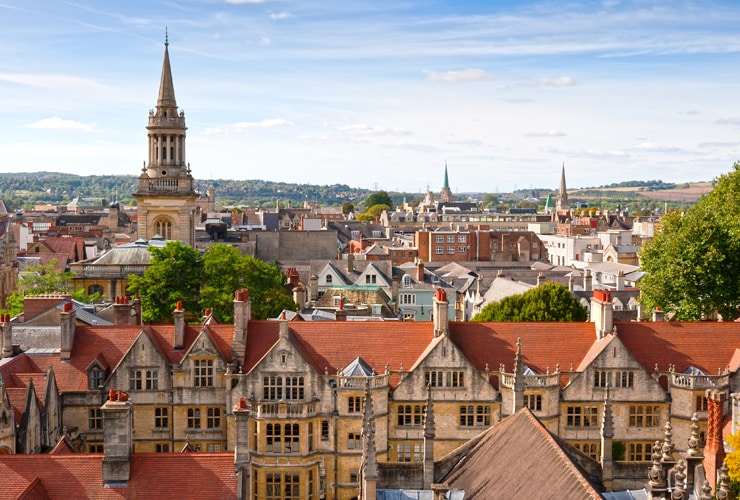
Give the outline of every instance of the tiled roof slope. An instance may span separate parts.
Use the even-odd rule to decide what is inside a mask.
[[[289,328],[291,342],[306,360],[320,373],[324,373],[325,368],[331,375],[344,368],[359,356],[378,373],[383,373],[387,364],[391,370],[398,370],[402,363],[405,370],[409,370],[424,351],[433,337],[433,326],[431,322],[364,322],[359,330],[352,322],[291,322]],[[279,321],[250,321],[244,367],[245,373],[250,371],[277,341],[279,337]]]
[[[543,493],[547,492],[546,498],[576,500],[601,499],[601,495],[595,485],[591,483],[582,469],[575,464],[559,441],[547,431],[528,409],[524,408],[491,429],[451,471],[443,480],[453,489],[464,490],[466,499],[503,498],[543,498]]]
[[[740,342],[740,323],[730,322],[687,322],[683,323],[665,322],[621,322],[616,324],[619,338],[646,370],[652,371],[657,363],[660,370],[667,370],[669,364],[674,364],[676,372],[682,372],[691,366],[701,369],[707,374],[716,375],[719,369],[724,370],[730,363]]]
[[[487,364],[491,371],[498,370],[503,363],[508,371],[513,370],[517,340],[521,336],[523,363],[539,374],[545,374],[548,368],[553,373],[559,363],[561,371],[570,370],[570,366],[577,367],[596,339],[594,326],[591,322],[575,323],[495,323],[451,322],[449,326],[451,339],[479,371],[484,371]]]
[[[146,498],[191,498],[196,491],[197,497],[203,499],[225,499],[236,498],[237,479],[233,467],[234,453],[163,454],[141,453],[132,456],[130,478],[126,486],[105,487],[102,480],[102,454],[72,455],[0,455],[0,475],[3,485],[0,495],[4,498],[17,498],[24,493],[35,479],[39,479],[50,499],[91,498],[101,499]]]

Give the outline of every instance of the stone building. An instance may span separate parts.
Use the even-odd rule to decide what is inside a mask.
[[[194,182],[189,165],[186,161],[186,131],[184,111],[178,111],[175,95],[168,51],[168,42],[166,41],[159,91],[155,109],[150,110],[147,127],[148,155],[139,177],[137,191],[133,194],[138,203],[137,210],[138,237],[148,240],[158,235],[166,240],[179,240],[191,246],[195,244],[195,233],[196,217],[199,212],[196,200],[198,195],[194,189]]]
[[[61,424],[84,453],[106,451],[103,407],[110,389],[127,391],[132,405],[133,447],[134,452],[175,452],[183,450],[218,453],[245,445],[240,463],[252,498],[263,498],[278,487],[289,487],[301,498],[351,499],[357,496],[362,476],[364,402],[371,400],[376,458],[380,468],[402,471],[421,467],[428,452],[436,463],[500,421],[527,406],[548,431],[598,462],[604,449],[600,424],[608,389],[613,425],[615,456],[612,489],[641,488],[645,483],[645,470],[670,418],[677,451],[684,451],[695,424],[700,438],[707,428],[708,387],[725,397],[719,407],[720,415],[728,415],[727,394],[738,390],[736,345],[740,342],[740,325],[733,323],[614,322],[608,292],[596,291],[592,299],[590,323],[460,323],[451,321],[447,293],[437,290],[432,322],[341,322],[259,321],[251,319],[251,302],[245,289],[235,293],[235,324],[184,324],[184,310],[174,310],[174,325],[129,325],[131,304],[119,300],[116,326],[76,325],[73,309],[61,312],[61,336],[57,348],[16,353],[9,333],[4,334],[0,371],[6,390],[23,389],[26,379],[41,377],[52,369],[60,396]],[[434,406],[435,437],[426,446],[424,424],[430,402]],[[399,476],[378,473],[377,488],[393,487]],[[11,396],[10,401],[17,422],[27,410]],[[423,476],[408,475],[408,487],[424,488]],[[246,417],[233,409],[243,400]]]

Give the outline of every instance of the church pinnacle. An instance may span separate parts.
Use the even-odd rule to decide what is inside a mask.
[[[169,108],[176,114],[177,107],[171,70],[168,49],[169,44],[167,31],[166,33],[165,40],[165,51],[158,96],[156,108]]]

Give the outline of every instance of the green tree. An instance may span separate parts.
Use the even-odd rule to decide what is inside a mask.
[[[379,191],[372,194],[366,199],[365,206],[366,211],[370,209],[373,205],[385,205],[391,208],[394,204],[392,200],[386,191]]]
[[[497,194],[491,193],[487,193],[483,195],[481,202],[482,208],[496,208],[499,203],[499,199]]]
[[[668,312],[674,312],[678,320],[691,321],[713,318],[716,312],[725,320],[736,320],[740,315],[740,280],[736,280],[740,272],[740,164],[736,163],[731,172],[720,177],[713,190],[685,213],[670,212],[661,219],[661,231],[650,241],[644,244],[640,252],[641,269],[647,274],[641,280],[641,301],[649,311],[659,307]]]
[[[18,287],[6,298],[6,308],[1,312],[15,316],[23,312],[23,307],[24,297],[41,295],[51,293],[71,293],[73,290],[73,281],[74,274],[68,271],[61,272],[56,269],[59,260],[53,259],[49,263],[36,265],[27,267],[20,273]]]
[[[355,210],[354,206],[351,202],[347,201],[342,203],[341,207],[342,209],[342,214],[347,215]]]
[[[487,305],[470,321],[487,322],[571,322],[585,321],[587,317],[587,312],[576,297],[563,285],[553,282],[547,282],[522,294],[513,295]]]
[[[257,319],[264,319],[275,317],[284,309],[295,310],[296,305],[284,287],[284,279],[279,267],[241,253],[236,247],[223,244],[213,244],[205,252],[202,258],[204,269],[204,282],[200,294],[200,305],[202,309],[211,308],[212,312],[219,321],[226,323],[233,322],[233,300],[235,291],[240,288],[249,289],[252,306],[252,316]]]
[[[142,276],[130,275],[128,290],[132,293],[138,293],[141,300],[143,320],[147,322],[172,321],[172,312],[176,307],[178,301],[182,301],[185,310],[194,313],[199,311],[199,297],[200,287],[203,280],[203,262],[198,251],[178,241],[168,241],[164,247],[159,248],[149,247],[152,255],[149,267]]]

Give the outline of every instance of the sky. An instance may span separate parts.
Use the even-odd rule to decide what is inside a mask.
[[[149,110],[155,106],[167,33],[176,98],[187,124],[187,158],[197,179],[250,179],[413,192],[440,191],[446,163],[452,192],[508,192],[525,188],[557,188],[564,164],[569,189],[634,180],[707,181],[731,170],[740,153],[740,1],[661,1],[365,0],[129,0],[118,2],[82,1],[0,0],[0,172],[54,171],[83,175],[138,174],[147,155],[146,128]]]

